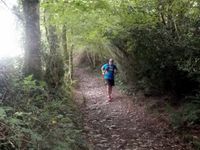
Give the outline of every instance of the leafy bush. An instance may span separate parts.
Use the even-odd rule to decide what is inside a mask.
[[[196,96],[186,97],[187,100],[178,110],[174,111],[171,107],[171,106],[168,107],[169,109],[168,108],[171,118],[172,125],[176,128],[185,128],[193,127],[195,125],[200,124],[200,96],[198,93]]]
[[[198,55],[195,56],[193,53],[198,53],[198,49],[194,49],[190,47],[186,46],[181,41],[177,42],[173,36],[170,31],[161,27],[151,27],[148,26],[144,27],[140,27],[125,29],[117,34],[115,37],[111,37],[110,39],[115,46],[124,54],[123,59],[119,61],[123,73],[124,78],[131,80],[135,82],[143,89],[148,88],[152,89],[156,89],[161,92],[170,92],[179,96],[183,94],[191,93],[198,88],[199,80],[197,75],[199,69],[197,64],[192,65],[192,61],[198,61]],[[192,45],[193,39],[187,40],[188,45]],[[117,59],[120,56],[116,55]],[[188,61],[188,58],[193,59]],[[189,64],[185,64],[188,62]]]
[[[8,93],[6,97],[2,102],[0,108],[0,132],[3,138],[0,139],[0,149],[60,149],[58,150],[65,149],[86,149],[84,142],[81,137],[81,123],[78,123],[81,118],[77,117],[80,116],[77,112],[76,108],[72,102],[72,98],[69,93],[66,93],[65,91],[67,87],[63,87],[55,93],[51,94],[48,89],[46,83],[43,81],[39,81],[33,80],[32,76],[29,76],[23,79],[19,79],[20,75],[14,78],[10,79],[10,78],[7,79],[9,84],[6,84],[8,87],[6,91]]]
[[[199,88],[199,76],[200,64],[199,57],[200,53],[199,46],[199,28],[197,27],[199,24],[199,20],[198,16],[199,11],[195,8],[199,7],[199,3],[194,1],[192,3],[189,7],[188,2],[179,0],[173,1],[157,2],[152,0],[147,3],[139,2],[123,2],[118,10],[119,16],[118,25],[110,27],[105,34],[106,38],[117,48],[113,48],[111,52],[119,64],[121,72],[121,77],[129,83],[134,84],[140,89],[157,93],[161,93],[169,92],[172,94],[180,97],[188,94],[194,94],[194,91]]]

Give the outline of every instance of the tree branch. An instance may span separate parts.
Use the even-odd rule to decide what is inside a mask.
[[[10,9],[4,0],[1,0],[1,1],[6,7],[7,8],[10,10]]]
[[[0,0],[0,2],[2,2],[9,11],[16,16],[19,20],[23,21],[23,19],[21,15],[17,13],[11,8],[10,8],[4,0]]]

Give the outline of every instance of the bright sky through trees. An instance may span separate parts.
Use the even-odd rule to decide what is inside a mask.
[[[20,36],[18,28],[16,26],[16,19],[14,14],[12,14],[11,10],[12,6],[16,4],[16,0],[7,0],[5,1],[7,5],[6,7],[1,0],[0,3],[0,21],[1,19],[0,28],[0,58],[5,57],[12,57],[20,55],[22,52],[21,48],[20,47],[19,38]]]

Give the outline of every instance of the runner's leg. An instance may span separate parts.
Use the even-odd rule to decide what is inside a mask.
[[[112,98],[112,86],[110,86],[110,98]]]
[[[107,86],[109,87],[108,90],[109,100],[111,100],[112,87],[111,85]]]
[[[108,83],[107,86],[107,90],[108,98],[110,94],[109,95],[110,91],[110,89],[109,91],[110,87]]]

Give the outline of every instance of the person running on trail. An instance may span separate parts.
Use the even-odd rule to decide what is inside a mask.
[[[107,87],[107,92],[109,100],[110,101],[112,100],[112,96],[111,98],[112,92],[112,88],[115,84],[114,77],[117,71],[117,68],[115,64],[114,66],[114,62],[113,59],[109,59],[109,62],[105,64],[101,67],[102,74],[106,83]]]

